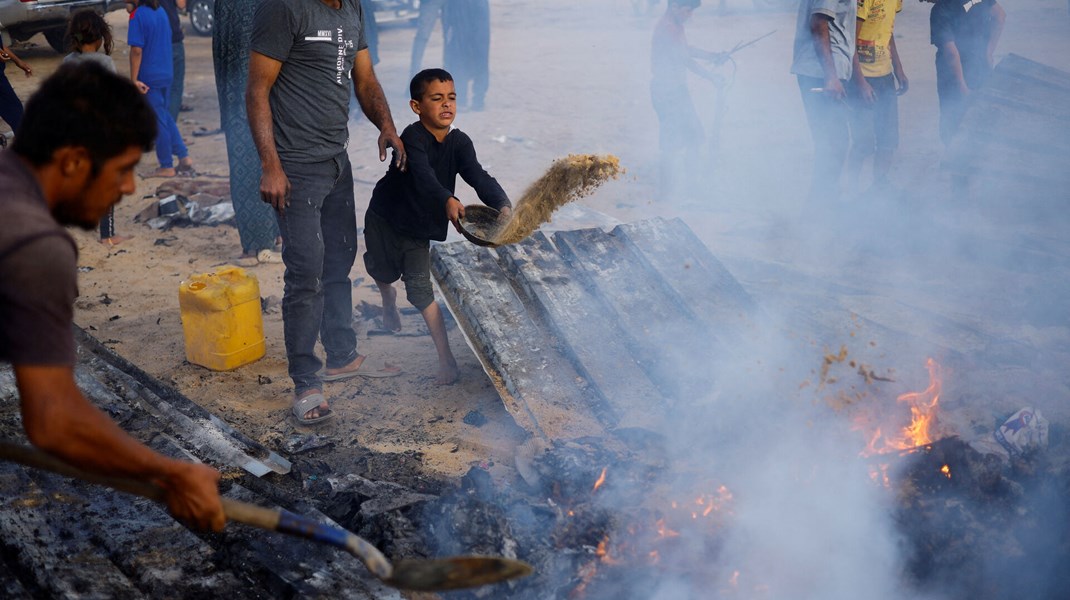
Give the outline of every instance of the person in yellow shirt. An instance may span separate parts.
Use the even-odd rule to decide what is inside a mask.
[[[851,107],[852,146],[848,159],[848,177],[856,186],[866,159],[873,156],[873,189],[879,191],[887,190],[890,186],[888,175],[894,153],[898,145],[898,116],[897,97],[907,91],[909,86],[896,47],[893,33],[895,16],[902,8],[902,0],[857,0],[856,49],[853,61],[852,80],[848,96]]]

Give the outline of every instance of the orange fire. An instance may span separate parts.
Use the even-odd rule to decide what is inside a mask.
[[[599,558],[602,563],[611,565],[620,564],[620,561],[611,556],[608,550],[609,536],[607,535],[599,543],[596,549],[595,553]]]
[[[898,397],[897,401],[909,403],[911,409],[912,419],[911,425],[903,429],[903,433],[909,445],[902,449],[921,446],[931,443],[930,429],[934,422],[941,389],[941,368],[931,357],[926,364],[930,374],[930,386],[922,392],[908,393]]]
[[[949,479],[951,478],[951,470],[949,466],[945,464],[941,467],[940,471]]]
[[[604,483],[606,479],[607,467],[603,467],[603,468],[599,477],[594,484],[592,489],[592,493],[600,488]]]
[[[942,382],[942,373],[941,366],[931,358],[925,363],[931,377],[929,385],[924,391],[906,393],[899,396],[896,401],[906,403],[910,406],[911,424],[903,428],[898,436],[884,436],[879,426],[870,437],[865,449],[861,454],[865,456],[903,450],[908,450],[932,443],[932,431],[935,424]]]

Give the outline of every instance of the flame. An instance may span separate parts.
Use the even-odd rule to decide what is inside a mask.
[[[927,360],[926,366],[930,374],[930,386],[922,392],[907,393],[898,397],[896,401],[909,403],[911,408],[912,420],[911,424],[903,429],[903,434],[909,444],[906,448],[922,446],[929,444],[933,441],[929,432],[935,420],[937,407],[941,390],[940,366],[931,358]]]
[[[609,536],[607,535],[599,543],[595,551],[596,556],[598,556],[601,562],[605,564],[612,565],[621,564],[621,562],[610,555],[608,550]]]
[[[951,479],[951,471],[950,466],[946,464],[941,467],[940,472],[945,475],[948,479]]]
[[[877,427],[869,439],[864,450],[859,454],[868,456],[902,450],[909,450],[932,443],[932,431],[936,422],[937,412],[942,383],[942,367],[930,357],[925,364],[930,375],[930,384],[924,391],[906,393],[899,396],[897,402],[907,403],[910,407],[911,421],[909,425],[901,429],[899,436],[884,435],[881,428]]]
[[[677,537],[681,534],[678,532],[673,530],[666,525],[664,518],[661,518],[656,521],[655,526],[659,536],[664,538],[665,537]]]
[[[606,479],[607,467],[603,467],[600,475],[594,484],[592,489],[592,493],[598,490],[604,483]]]

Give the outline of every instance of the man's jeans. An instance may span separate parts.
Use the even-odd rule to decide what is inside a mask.
[[[818,202],[837,199],[839,195],[841,174],[851,141],[849,122],[849,110],[845,101],[831,100],[821,92],[815,92],[810,90],[823,88],[824,83],[823,79],[797,75],[800,92],[814,142],[813,172],[809,196],[809,200]],[[848,81],[842,81],[844,86],[848,86]]]
[[[283,239],[284,283],[283,312],[285,344],[291,377],[298,395],[312,388],[323,389],[318,372],[322,364],[314,352],[317,338],[324,344],[327,368],[343,367],[357,358],[356,337],[352,327],[352,288],[349,276],[357,251],[357,238],[352,169],[347,155],[344,151],[331,159],[316,163],[282,163],[291,186],[289,203],[284,214],[276,214]]]

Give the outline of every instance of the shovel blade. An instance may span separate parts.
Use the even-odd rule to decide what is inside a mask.
[[[459,556],[449,558],[424,560],[404,559],[395,564],[391,576],[384,581],[388,584],[401,589],[420,591],[441,591],[473,587],[500,582],[529,575],[533,568],[525,562],[501,557],[467,556]]]

